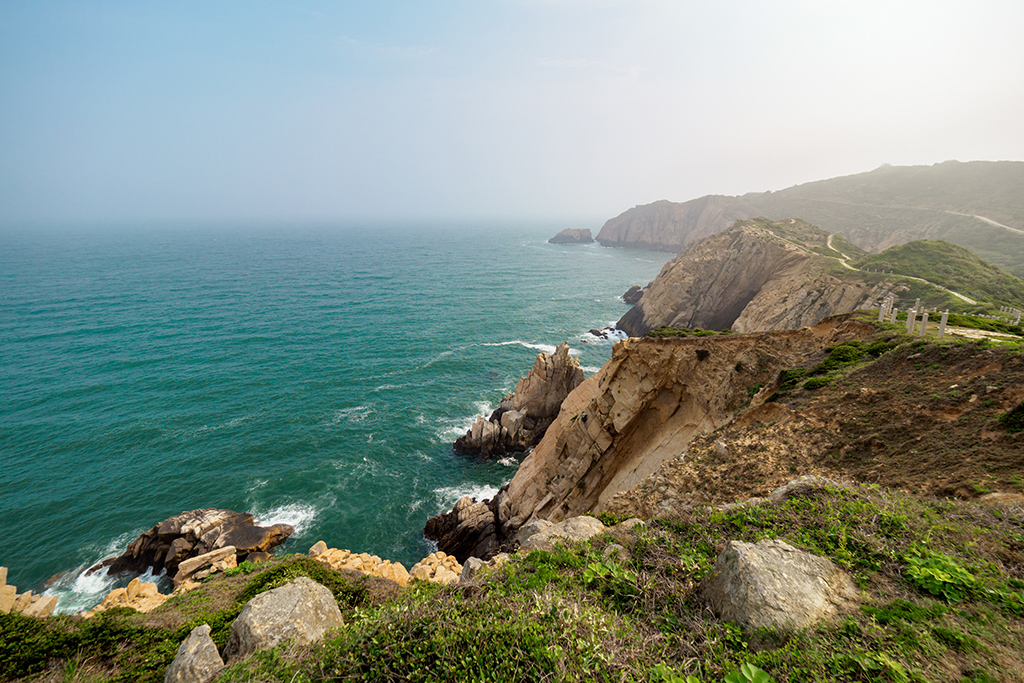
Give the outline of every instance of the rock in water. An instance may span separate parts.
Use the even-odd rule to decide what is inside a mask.
[[[292,640],[297,644],[304,645],[319,641],[328,629],[343,625],[342,615],[336,601],[330,590],[306,577],[300,577],[283,586],[258,595],[247,603],[232,625],[229,640],[224,652],[225,658],[230,665],[258,651],[271,648],[287,640]]]
[[[564,400],[583,380],[583,372],[577,359],[570,355],[568,344],[562,343],[553,354],[539,353],[530,372],[517,383],[515,391],[502,399],[501,406],[487,419],[479,416],[470,430],[453,444],[456,451],[471,454],[493,455],[524,451],[539,442],[545,431],[557,415]]]
[[[644,289],[637,285],[634,285],[627,290],[622,296],[623,300],[626,304],[633,305],[639,302],[644,293]]]
[[[207,624],[202,624],[194,628],[178,648],[175,658],[165,674],[164,683],[206,683],[214,678],[224,667],[224,663],[219,654],[217,648],[210,635],[211,627]]]
[[[549,243],[556,244],[577,244],[590,243],[594,242],[590,229],[566,229],[561,231],[555,236],[548,240]]]
[[[849,576],[827,559],[803,552],[779,540],[766,540],[753,544],[731,541],[717,559],[712,575],[704,586],[704,592],[716,612],[724,620],[733,621],[750,629],[765,627],[788,629],[804,628],[831,616],[857,599],[857,592]]]
[[[201,509],[181,513],[158,524],[131,543],[124,554],[91,568],[90,572],[109,566],[110,573],[131,572],[139,574],[152,567],[155,574],[165,569],[171,576],[176,573],[180,564],[186,560],[233,545],[239,560],[243,560],[249,553],[266,551],[287,539],[295,530],[285,523],[263,528],[255,525],[251,514],[219,509]]]

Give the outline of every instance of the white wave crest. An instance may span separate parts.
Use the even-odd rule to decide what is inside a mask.
[[[275,524],[287,524],[295,528],[295,535],[299,535],[310,526],[320,512],[314,505],[305,503],[292,503],[270,508],[264,511],[254,511],[253,516],[256,524],[262,526],[271,526]]]
[[[592,374],[597,372],[602,368],[593,366],[581,366],[581,368],[585,373]]]
[[[490,347],[501,346],[509,346],[518,345],[525,348],[544,352],[552,355],[556,350],[556,346],[542,343],[532,343],[519,340],[511,340],[512,341],[482,343],[481,345]],[[574,356],[579,355],[580,351],[570,347],[569,354]]]
[[[439,504],[438,511],[448,511],[462,497],[469,496],[479,501],[492,498],[500,488],[477,484],[466,484],[459,486],[443,487],[433,490]]]
[[[332,426],[337,425],[342,422],[347,422],[351,424],[361,423],[367,419],[368,417],[376,412],[372,405],[363,405],[350,408],[342,409],[336,411],[327,423]]]

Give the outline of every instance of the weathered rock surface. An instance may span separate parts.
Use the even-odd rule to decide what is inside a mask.
[[[7,568],[0,566],[0,614],[6,614],[12,612],[20,612],[24,615],[40,618],[44,618],[52,615],[56,607],[58,600],[56,596],[36,595],[30,590],[18,595],[16,586],[6,583],[8,572]]]
[[[880,304],[885,297],[894,293],[897,284],[885,282],[873,285],[855,274],[841,278],[828,271],[837,261],[816,254],[774,233],[770,222],[760,219],[738,223],[727,231],[693,244],[668,263],[645,289],[639,302],[619,320],[617,326],[632,336],[641,336],[660,326],[748,332],[797,328],[813,324],[826,317]],[[811,226],[795,221],[803,228],[817,231]]]
[[[765,627],[788,629],[804,628],[829,617],[855,602],[858,594],[849,576],[827,559],[801,551],[780,540],[765,540],[754,544],[732,541],[718,558],[711,577],[705,582],[703,589],[713,608],[722,619],[732,621],[750,629]]]
[[[550,243],[557,244],[575,244],[590,243],[594,242],[590,229],[564,229],[547,241]]]
[[[137,576],[124,588],[113,589],[100,604],[87,612],[82,616],[89,618],[100,612],[116,607],[127,607],[143,613],[151,611],[165,602],[170,596],[159,593],[157,585],[151,582],[142,582]]]
[[[193,579],[198,580],[204,578],[217,571],[221,571],[237,566],[237,549],[233,546],[227,546],[183,561],[179,564],[178,569],[173,578],[174,585],[176,588],[185,582]]]
[[[487,418],[479,416],[467,433],[455,442],[454,449],[463,453],[489,455],[524,451],[538,442],[551,422],[557,415],[562,402],[569,393],[583,381],[583,372],[577,359],[569,355],[569,345],[562,343],[553,354],[542,353],[538,355],[530,372],[517,383],[515,391],[502,399],[500,407]]]
[[[634,285],[627,290],[622,296],[623,301],[627,304],[634,305],[639,302],[642,297],[645,289],[638,285]]]
[[[330,590],[306,577],[300,577],[285,585],[258,595],[247,603],[232,625],[229,640],[224,652],[225,659],[228,664],[233,664],[257,651],[271,648],[287,640],[303,645],[319,641],[328,630],[342,625],[343,621],[339,606]]]
[[[464,564],[459,579],[460,584],[472,583],[479,575],[481,570],[500,566],[505,563],[510,559],[508,554],[504,553],[500,553],[486,561],[480,559],[475,557],[468,558]]]
[[[558,543],[569,543],[587,540],[608,530],[598,519],[588,516],[581,516],[564,520],[559,523],[533,526],[529,524],[520,529],[517,538],[521,549],[528,552],[535,550],[553,550]]]
[[[731,423],[740,407],[758,407],[772,392],[781,370],[793,367],[828,346],[873,332],[873,327],[840,316],[799,330],[693,338],[629,339],[615,344],[610,362],[568,395],[559,414],[531,454],[525,458],[510,484],[489,501],[460,500],[452,511],[429,520],[426,535],[438,541],[438,547],[464,560],[471,555],[486,559],[514,540],[517,530],[533,520],[557,521],[589,512],[602,512],[615,495],[632,489],[667,462],[680,460],[693,439]],[[760,383],[765,387],[751,399],[748,389]]]
[[[177,650],[175,658],[165,674],[165,683],[207,683],[215,678],[220,671],[225,666],[210,635],[211,627],[207,624],[201,624],[193,629]]]
[[[106,561],[90,569],[90,573],[106,566],[111,573],[132,572],[140,574],[151,567],[156,574],[165,569],[168,574],[175,575],[181,562],[230,546],[234,546],[238,562],[253,552],[265,552],[284,541],[295,530],[286,523],[265,527],[255,525],[251,514],[219,509],[201,509],[181,513],[158,524],[131,543],[124,554]]]
[[[738,198],[715,195],[710,195],[681,203],[676,203],[663,200],[633,208],[606,222],[597,236],[597,241],[604,246],[629,246],[663,251],[678,252],[683,246],[726,229],[736,221],[757,216],[758,212]]]
[[[464,568],[455,557],[442,552],[434,552],[413,566],[409,573],[411,578],[443,584],[453,584],[458,582]]]
[[[391,580],[401,586],[406,586],[410,579],[410,574],[402,564],[364,553],[357,554],[345,549],[328,548],[324,541],[319,541],[310,548],[308,553],[309,557],[330,567],[337,570],[353,570],[358,572]]]

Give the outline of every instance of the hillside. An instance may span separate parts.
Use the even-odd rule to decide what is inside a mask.
[[[921,239],[940,239],[965,247],[986,260],[1024,278],[1024,162],[958,162],[952,161],[930,166],[897,167],[884,166],[870,172],[802,184],[776,192],[752,193],[737,197],[719,196],[705,197],[680,203],[662,202],[636,207],[606,223],[596,238],[603,246],[644,246],[673,250],[675,245],[685,245],[731,226],[734,220],[762,216],[776,220],[795,217],[846,238],[868,252],[878,252],[898,244]],[[714,212],[704,209],[711,202]]]

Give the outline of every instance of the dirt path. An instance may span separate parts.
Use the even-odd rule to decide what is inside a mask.
[[[997,222],[991,219],[978,215],[968,214],[950,211],[945,211],[945,213],[962,216],[971,217],[986,223],[995,227],[997,227],[1019,234],[1024,235],[1024,230],[1017,229]]]

